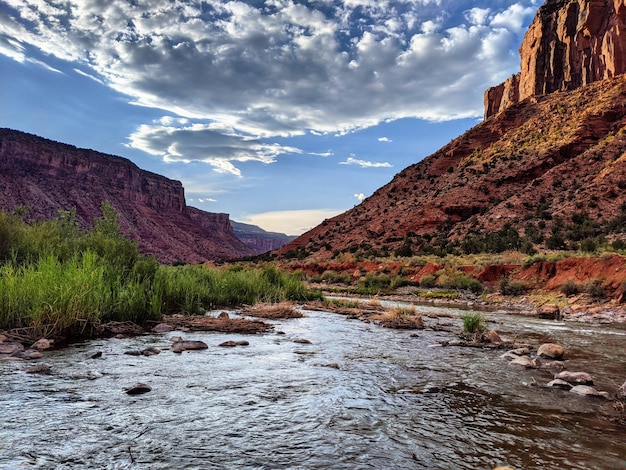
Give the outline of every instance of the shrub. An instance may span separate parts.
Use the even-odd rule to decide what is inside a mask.
[[[567,297],[571,297],[569,296],[577,295],[580,291],[580,287],[573,281],[574,280],[568,279],[565,283],[560,286],[560,291]]]
[[[436,278],[433,274],[429,274],[424,276],[423,276],[420,282],[420,286],[424,287],[425,288],[430,288],[435,287],[436,283]]]
[[[463,322],[463,332],[471,334],[476,334],[484,332],[486,329],[486,322],[482,313],[476,312],[472,313],[467,313],[462,315],[461,318]]]
[[[595,299],[602,299],[606,297],[606,291],[603,285],[603,281],[600,279],[591,279],[585,286],[585,292]]]
[[[502,295],[512,296],[516,296],[520,295],[524,293],[526,289],[526,285],[522,282],[518,281],[512,281],[507,277],[502,277],[499,282],[499,290]]]
[[[597,249],[597,245],[595,240],[592,238],[586,238],[581,241],[580,246],[580,250],[583,252],[593,252]]]
[[[445,288],[463,290],[468,290],[475,293],[481,293],[483,290],[483,286],[478,280],[463,272],[451,270],[444,270],[443,274],[440,274],[437,280],[437,285]]]

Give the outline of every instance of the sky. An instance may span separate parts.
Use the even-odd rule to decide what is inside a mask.
[[[166,0],[0,0],[0,126],[20,130],[61,142],[125,157],[145,169],[183,182],[187,204],[210,212],[229,213],[232,220],[258,225],[267,230],[297,235],[360,203],[406,167],[421,160],[483,120],[483,91],[519,71],[519,47],[526,29],[543,0],[311,0],[224,1]]]

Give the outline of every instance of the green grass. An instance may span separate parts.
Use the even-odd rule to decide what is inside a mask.
[[[119,234],[116,215],[109,206],[103,205],[103,215],[89,231],[79,230],[72,212],[62,213],[58,219],[28,225],[15,215],[0,214],[0,329],[30,328],[42,336],[56,337],[86,334],[95,326],[108,321],[132,321],[137,323],[160,319],[163,314],[175,313],[200,314],[211,308],[288,300],[297,301],[321,298],[321,293],[307,289],[298,274],[291,274],[270,264],[254,268],[210,268],[198,265],[170,266],[160,265],[154,258],[142,255],[134,242]]]
[[[486,329],[486,322],[483,315],[480,313],[468,313],[462,315],[461,318],[463,322],[463,332],[471,334],[476,334],[484,332]]]

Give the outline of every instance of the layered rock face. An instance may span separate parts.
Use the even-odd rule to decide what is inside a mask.
[[[601,80],[613,77],[626,72],[626,0],[548,0],[538,11],[525,36],[520,48],[521,64],[521,72],[503,83],[486,91],[485,96],[485,119],[514,104],[532,96],[548,94],[557,91],[568,91]]]
[[[233,235],[228,214],[209,213],[186,206],[183,187],[181,183],[141,169],[127,159],[78,148],[9,129],[0,129],[0,209],[11,211],[20,204],[29,207],[28,216],[39,221],[57,216],[59,210],[68,210],[75,206],[79,223],[84,227],[90,226],[95,217],[99,217],[101,203],[108,200],[120,214],[120,227],[137,240],[142,251],[154,255],[162,261],[200,262],[251,255],[252,251]]]

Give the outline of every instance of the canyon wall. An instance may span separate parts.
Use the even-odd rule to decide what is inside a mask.
[[[520,72],[503,83],[485,91],[485,119],[529,97],[548,94],[558,91],[569,91],[591,83],[621,74],[626,71],[626,0],[548,0],[538,11],[525,36],[520,49],[521,63]]]
[[[154,255],[162,261],[204,262],[210,260],[247,256],[254,253],[234,236],[228,215],[209,213],[186,206],[183,187],[181,183],[141,169],[127,159],[56,142],[9,129],[0,129],[0,209],[11,211],[18,206],[28,206],[28,217],[37,220],[48,219],[57,215],[59,210],[69,210],[75,206],[78,220],[82,227],[88,227],[99,214],[102,201],[109,201],[120,214],[120,227],[137,241],[141,250]]]

